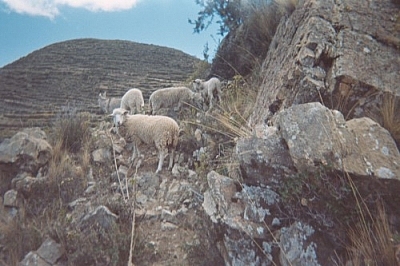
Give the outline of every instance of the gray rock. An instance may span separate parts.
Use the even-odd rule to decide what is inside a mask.
[[[29,252],[19,264],[19,266],[52,266],[43,259],[35,252],[31,252],[33,251]]]
[[[20,204],[18,200],[18,192],[15,190],[9,190],[4,194],[4,198],[3,205],[6,207],[14,207],[18,208]]]
[[[161,230],[165,231],[174,230],[178,228],[178,226],[172,223],[168,222],[162,222],[161,225]]]
[[[41,130],[37,128],[29,128],[17,133],[9,139],[6,139],[0,143],[0,170],[3,174],[0,189],[0,194],[2,194],[9,189],[9,181],[14,178],[16,173],[26,172],[33,176],[37,175],[40,168],[48,163],[52,155],[52,148],[46,139],[46,134]]]
[[[292,159],[296,168],[301,171],[317,166],[330,164],[339,169],[342,165],[341,159],[346,152],[344,148],[346,147],[342,140],[341,135],[336,124],[336,119],[330,110],[319,103],[306,103],[308,104],[295,105],[279,113],[276,119],[278,128],[279,126],[282,137],[286,142]]]
[[[52,154],[52,148],[46,139],[46,134],[38,128],[33,128],[31,129],[25,129],[17,133],[11,138],[7,139],[0,143],[0,164],[10,164],[21,172],[26,172],[30,173],[34,176],[36,176],[39,169],[46,164],[47,164]]]
[[[94,150],[92,153],[92,157],[94,162],[101,163],[109,162],[111,159],[111,153],[109,148],[101,148]]]
[[[377,92],[388,91],[398,95],[398,81],[400,77],[399,51],[400,41],[396,32],[396,19],[399,9],[393,1],[384,1],[360,2],[356,0],[350,0],[343,4],[332,0],[322,1],[311,1],[307,0],[299,3],[303,8],[297,8],[290,16],[282,18],[265,59],[261,76],[265,77],[260,89],[250,121],[250,126],[264,123],[271,115],[270,108],[277,99],[281,102],[278,110],[286,108],[296,104],[318,101],[322,101],[329,106],[346,112],[345,116],[349,118],[364,116],[371,113],[378,114],[374,98],[379,97]],[[365,102],[357,114],[350,111],[354,107],[364,102]],[[372,23],[377,20],[381,23]]]
[[[398,178],[400,175],[400,155],[395,143],[388,131],[375,122],[368,118],[353,119],[349,121],[345,122],[337,111],[333,112],[319,103],[308,103],[306,104],[296,105],[285,110],[278,114],[276,120],[283,138],[286,142],[292,159],[296,168],[300,171],[309,171],[322,165],[330,167],[339,171],[344,170],[349,173],[367,176],[373,175],[384,178]]]
[[[47,262],[50,264],[55,264],[60,257],[64,254],[64,250],[61,244],[57,243],[53,239],[47,238],[42,244],[37,251],[37,254]]]
[[[368,118],[364,117],[365,118],[353,119],[345,123],[348,129],[352,134],[352,138],[346,142],[353,144],[351,152],[346,155],[343,161],[344,169],[348,172],[360,175],[374,175],[380,178],[392,179],[396,179],[400,180],[400,155],[396,145],[389,132],[377,123]]]
[[[91,227],[91,225],[95,225],[100,226],[106,230],[109,229],[114,226],[118,218],[118,216],[111,212],[107,207],[103,206],[98,206],[96,209],[88,213],[84,216],[82,218],[79,222],[79,229],[84,230]]]
[[[256,135],[246,138],[239,139],[236,144],[235,151],[241,167],[242,173],[246,183],[256,185],[270,182],[273,180],[278,180],[284,174],[288,175],[294,173],[294,167],[292,159],[287,148],[283,143],[283,140],[276,127],[262,127],[256,128]]]
[[[282,228],[281,230],[280,245],[281,243],[280,261],[281,265],[286,266],[292,265],[307,266],[316,266],[320,265],[317,259],[317,244],[309,238],[314,234],[314,230],[311,226],[304,224],[300,222],[296,222],[288,228]]]

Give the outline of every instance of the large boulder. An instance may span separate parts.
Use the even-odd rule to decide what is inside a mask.
[[[240,185],[227,177],[222,177],[210,171],[208,178],[209,189],[205,194],[204,207],[206,212],[215,223],[220,223],[225,233],[224,242],[232,262],[236,259],[235,265],[241,265],[252,261],[252,265],[262,265],[264,257],[253,256],[251,243],[245,241],[247,236],[256,238],[262,249],[265,257],[280,261],[281,265],[333,265],[329,258],[341,252],[336,239],[328,231],[341,230],[339,222],[331,222],[337,219],[343,219],[336,213],[341,211],[350,216],[352,206],[356,206],[346,180],[335,180],[338,176],[342,177],[348,174],[361,197],[368,197],[374,194],[380,195],[386,206],[385,211],[394,227],[399,226],[398,217],[398,190],[400,186],[400,155],[395,142],[388,131],[369,118],[355,118],[346,122],[342,114],[338,111],[330,109],[317,102],[294,105],[279,112],[271,120],[272,126],[263,126],[259,125],[255,128],[253,136],[240,139],[235,148],[244,180]],[[275,206],[269,206],[268,200],[260,199],[261,195],[271,195],[276,194]],[[274,252],[274,242],[270,240],[273,235],[280,235],[279,241],[280,249]],[[282,222],[289,212],[297,222],[289,225]],[[340,192],[330,199],[323,194],[334,193]],[[342,203],[348,205],[346,210],[342,209]],[[268,232],[265,234],[254,234],[254,232]],[[244,237],[238,238],[238,230]],[[327,209],[330,205],[334,212]],[[374,208],[370,202],[368,208]],[[244,251],[247,257],[238,251]]]
[[[224,236],[220,244],[223,248],[220,250],[225,260],[225,265],[267,265],[272,258],[272,244],[270,232],[268,228],[273,226],[276,222],[277,218],[272,215],[277,212],[275,209],[279,200],[278,194],[267,187],[248,186],[246,185],[241,186],[235,181],[230,178],[211,171],[207,176],[209,188],[204,194],[203,208],[214,224],[218,225]],[[254,240],[257,239],[262,243],[262,250],[261,255]]]
[[[0,145],[0,169],[3,174],[0,189],[0,193],[2,194],[11,187],[11,179],[14,178],[17,173],[28,173],[34,176],[38,174],[39,169],[46,165],[49,161],[52,155],[52,147],[48,142],[45,132],[38,128],[27,128],[15,134],[12,138],[4,140]]]
[[[259,91],[253,114],[250,120],[251,125],[262,124],[271,114],[270,107],[279,100],[281,108],[286,108],[294,104],[298,104],[317,101],[323,102],[330,107],[340,110],[347,118],[360,117],[373,114],[379,116],[380,96],[383,91],[399,96],[400,92],[398,84],[400,77],[400,38],[398,34],[398,20],[399,6],[389,0],[378,0],[361,2],[356,0],[342,1],[337,2],[333,0],[321,1],[304,0],[299,2],[298,6],[291,16],[282,20],[272,41],[266,59],[263,64],[262,76],[264,80]]]
[[[255,135],[239,139],[236,144],[236,154],[239,161],[243,176],[247,185],[248,184],[257,185],[279,180],[282,175],[290,175],[294,173],[294,165],[288,149],[284,142],[284,140],[281,136],[277,127],[260,126],[255,129]]]
[[[276,124],[280,128],[280,132],[287,145],[291,157],[296,168],[301,171],[309,170],[315,167],[323,166],[330,167],[339,171],[343,170],[349,173],[364,176],[375,176],[381,178],[390,178],[399,179],[400,175],[400,155],[395,142],[388,131],[375,122],[368,118],[363,118],[353,119],[346,122],[340,112],[336,111],[332,111],[319,103],[308,103],[293,106],[283,111],[277,115]]]

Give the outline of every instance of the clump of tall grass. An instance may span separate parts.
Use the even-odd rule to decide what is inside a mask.
[[[282,0],[264,1],[254,0],[249,2],[248,12],[249,14],[248,18],[244,21],[244,25],[246,25],[247,32],[246,36],[251,43],[254,43],[254,45],[262,54],[262,51],[268,51],[269,46],[273,37],[274,37],[276,30],[281,19],[285,14],[291,14],[295,9],[298,3],[298,0]]]
[[[358,216],[355,225],[349,227],[348,232],[350,243],[347,247],[349,258],[353,266],[362,265],[398,265],[399,262],[396,259],[394,237],[388,221],[383,201],[379,200],[376,205],[376,211],[373,213],[363,200],[350,176],[347,174],[348,179],[352,189],[353,195],[356,200],[358,212]]]
[[[381,125],[390,132],[393,138],[396,142],[399,147],[400,145],[400,102],[399,97],[396,97],[396,95],[390,92],[384,92],[382,96],[382,103],[380,108],[381,120]]]
[[[87,142],[90,134],[90,113],[78,113],[76,108],[70,107],[66,107],[62,112],[57,118],[54,124],[54,130],[53,134],[54,142],[59,142],[62,148],[69,152],[76,153],[83,147],[85,142]]]

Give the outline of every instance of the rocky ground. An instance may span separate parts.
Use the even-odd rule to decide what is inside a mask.
[[[399,181],[400,172],[399,133],[399,71],[398,4],[394,1],[312,1],[304,0],[292,13],[281,19],[260,72],[248,77],[235,77],[217,109],[207,116],[202,110],[186,109],[178,114],[174,109],[164,112],[179,122],[182,132],[174,168],[154,175],[157,161],[155,150],[143,147],[146,158],[136,173],[128,163],[129,147],[109,133],[110,121],[104,116],[95,113],[96,123],[90,130],[90,137],[77,146],[72,142],[67,153],[53,137],[37,128],[22,131],[0,143],[0,192],[3,197],[0,219],[0,253],[3,264],[31,265],[33,261],[39,261],[44,265],[126,265],[131,251],[135,265],[399,265],[400,244]]]

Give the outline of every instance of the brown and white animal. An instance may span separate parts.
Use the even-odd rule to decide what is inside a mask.
[[[112,112],[115,108],[119,108],[121,104],[121,98],[114,98],[116,97],[107,98],[106,93],[105,91],[104,94],[100,93],[98,97],[98,103],[100,108],[103,112],[104,113],[112,113]]]
[[[183,103],[188,103],[193,105],[199,109],[202,105],[204,100],[200,93],[196,93],[186,87],[171,87],[159,89],[155,91],[150,95],[149,100],[149,104],[150,110],[152,114],[156,114],[160,108],[169,108],[176,107],[180,110]]]
[[[123,96],[121,100],[120,108],[122,108],[126,110],[130,110],[130,114],[141,113],[143,112],[144,106],[144,101],[142,93],[142,91],[138,89],[134,88],[133,89],[129,89]]]
[[[154,147],[157,149],[159,158],[158,166],[156,172],[159,173],[162,169],[164,159],[169,153],[169,164],[168,169],[172,169],[175,151],[178,143],[179,135],[179,127],[175,120],[166,116],[152,116],[140,114],[132,115],[128,114],[128,111],[121,108],[118,108],[113,110],[112,114],[114,125],[117,129],[118,134],[126,140],[124,141],[133,143],[133,152],[131,160],[133,163],[136,157],[141,157],[135,167],[138,168],[143,158],[138,148],[139,145],[143,143]]]
[[[218,99],[221,104],[221,94],[222,96],[221,87],[221,83],[219,79],[215,77],[214,77],[206,81],[204,81],[200,79],[197,79],[193,81],[193,88],[195,92],[200,92],[204,99],[209,99],[209,104],[208,113],[213,107],[213,103],[214,93],[216,93]]]

